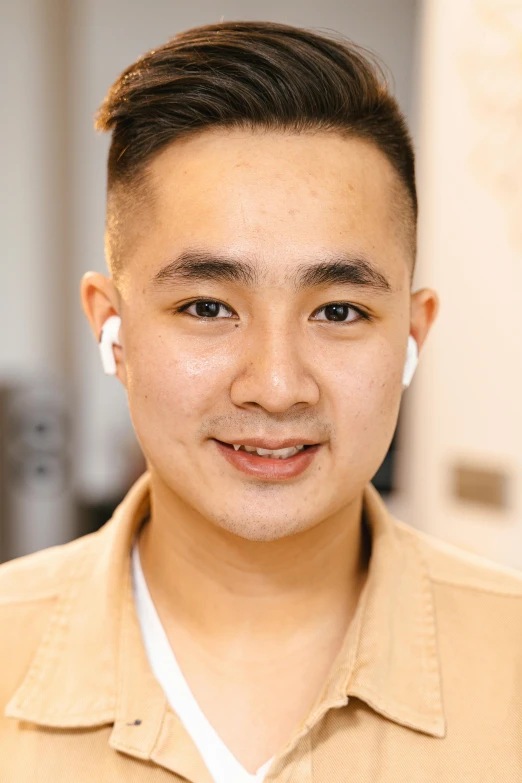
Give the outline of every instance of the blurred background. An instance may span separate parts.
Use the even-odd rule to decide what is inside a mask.
[[[517,568],[522,567],[522,0],[198,0],[190,3],[169,0],[0,0],[1,149],[0,406],[0,562],[73,539],[102,525],[145,466],[130,423],[124,390],[116,379],[103,375],[96,343],[80,308],[79,281],[86,270],[106,271],[103,250],[106,158],[110,139],[93,132],[93,115],[116,76],[140,55],[185,28],[222,20],[263,19],[340,32],[379,54],[394,76],[394,91],[408,119],[416,147],[420,206],[419,251],[414,287],[433,286],[442,298],[440,314],[424,348],[414,380],[404,395],[396,436],[374,482],[392,511],[405,522],[467,550]]]

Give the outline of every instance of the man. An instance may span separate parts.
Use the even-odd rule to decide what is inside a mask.
[[[514,783],[522,778],[521,697],[522,580],[517,573],[446,545],[391,517],[370,482],[387,452],[396,424],[401,397],[438,309],[437,293],[427,288],[412,293],[417,208],[412,147],[402,115],[367,54],[351,44],[278,24],[230,22],[190,30],[141,58],[118,78],[99,112],[98,129],[113,131],[109,156],[106,247],[110,276],[87,273],[80,286],[83,306],[106,366],[126,387],[133,424],[149,468],[99,533],[6,565],[0,571],[0,703],[0,768],[2,781],[150,781],[310,783],[433,781]]]

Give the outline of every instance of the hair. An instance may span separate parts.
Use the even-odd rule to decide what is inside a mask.
[[[411,241],[414,258],[417,215],[414,151],[406,122],[396,100],[390,93],[384,67],[375,55],[341,36],[328,37],[309,30],[271,22],[230,21],[193,28],[176,35],[161,46],[146,53],[124,71],[112,86],[97,113],[95,126],[98,131],[112,131],[108,162],[108,191],[131,192],[145,182],[147,163],[174,141],[203,130],[220,128],[303,132],[325,130],[371,142],[382,151],[394,168],[402,185],[399,214]]]

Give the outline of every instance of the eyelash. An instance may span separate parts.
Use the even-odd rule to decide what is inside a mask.
[[[338,305],[345,306],[357,313],[361,317],[353,321],[329,321],[325,319],[325,323],[331,323],[335,324],[348,325],[356,323],[361,319],[368,321],[368,322],[373,320],[370,315],[360,308],[347,302],[337,301],[326,304],[314,311],[316,313],[323,311],[327,306]],[[200,298],[189,302],[175,309],[175,313],[185,313],[188,308],[195,304],[202,302],[218,304],[230,312],[232,312],[231,308],[218,300]],[[199,316],[188,313],[186,314],[201,321],[205,321],[224,320],[216,317],[211,317]]]

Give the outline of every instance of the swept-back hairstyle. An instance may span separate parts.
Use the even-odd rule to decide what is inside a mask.
[[[408,217],[404,219],[415,231],[417,204],[413,149],[406,123],[396,100],[389,92],[384,69],[375,56],[341,36],[335,38],[304,29],[270,22],[230,21],[189,29],[142,56],[122,73],[110,89],[97,114],[96,129],[113,132],[108,159],[108,189],[140,180],[147,163],[171,142],[203,129],[230,128],[302,131],[313,130],[331,130],[374,143],[388,158],[405,188]]]

